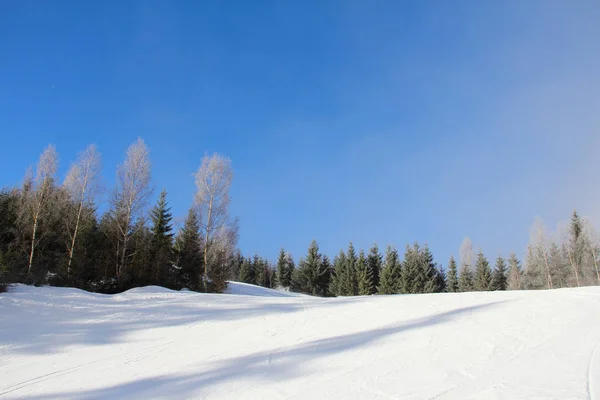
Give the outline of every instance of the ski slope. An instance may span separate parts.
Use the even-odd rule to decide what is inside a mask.
[[[10,293],[0,294],[0,399],[114,399],[118,398],[221,399],[579,399],[600,400],[600,287],[538,291],[385,296],[321,299],[232,283],[228,294],[213,295],[171,291],[156,287],[139,288],[117,295],[93,294],[74,289],[18,286]]]

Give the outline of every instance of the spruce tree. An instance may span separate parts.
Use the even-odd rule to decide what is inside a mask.
[[[378,287],[378,294],[394,294],[401,293],[401,281],[400,283],[402,269],[397,250],[391,246],[388,246],[380,276],[380,283]]]
[[[350,243],[346,255],[345,260],[345,264],[344,273],[341,279],[341,295],[346,296],[353,296],[358,294],[357,279],[356,272],[356,268],[357,258],[355,250],[352,243]]]
[[[151,230],[152,234],[151,253],[153,265],[153,275],[149,281],[159,285],[168,286],[168,276],[173,258],[172,249],[173,251],[173,236],[171,223],[172,219],[172,215],[166,201],[167,192],[163,189],[161,192],[157,203],[151,211],[150,216],[152,222],[152,226]]]
[[[459,274],[458,287],[460,292],[467,292],[473,290],[473,274],[472,270],[471,265],[465,263],[461,266]]]
[[[295,289],[303,293],[319,296],[326,296],[328,293],[328,289],[330,282],[330,267],[328,259],[325,259],[319,251],[318,243],[313,240],[308,250],[307,256],[299,261],[298,267],[294,279],[294,285]]]
[[[478,254],[475,268],[475,272],[473,280],[473,289],[476,291],[487,291],[491,290],[492,278],[492,274],[490,266],[488,261],[480,250]]]
[[[245,258],[242,264],[240,269],[239,278],[240,282],[251,284],[256,284],[256,272],[254,268],[254,264],[250,258]]]
[[[290,257],[282,247],[279,254],[277,264],[277,285],[284,288],[288,288],[291,284],[291,279],[292,269],[289,264]]]
[[[424,292],[426,282],[427,282],[424,272],[423,260],[420,253],[420,249],[417,243],[412,246],[406,246],[404,258],[402,264],[401,285],[401,289],[403,293],[411,294]]]
[[[339,254],[334,258],[333,267],[333,271],[330,282],[329,293],[334,296],[342,296],[342,280],[345,274],[346,262],[346,258],[345,254],[342,249]]]
[[[382,256],[379,251],[377,244],[374,244],[369,253],[367,262],[370,273],[372,277],[372,284],[373,282],[371,294],[377,293],[377,288],[379,285],[380,277],[380,273],[382,266]]]
[[[447,277],[447,292],[458,292],[459,290],[458,284],[457,265],[455,260],[453,256],[451,256],[449,261]]]
[[[368,266],[366,257],[363,250],[361,250],[358,257],[356,266],[357,278],[358,283],[357,284],[358,295],[364,296],[369,295],[373,292],[373,284],[372,271]]]
[[[444,291],[446,286],[445,277],[444,273],[434,260],[433,254],[432,253],[426,244],[425,247],[417,251],[419,258],[421,273],[421,278],[423,281],[423,288],[417,293],[439,293]]]
[[[193,290],[200,290],[201,286],[200,277],[203,271],[202,242],[200,235],[200,225],[198,219],[197,214],[192,207],[188,212],[183,226],[176,240],[177,258],[177,264],[180,270],[180,282],[181,286]]]
[[[509,266],[508,279],[508,290],[520,290],[523,288],[522,283],[522,277],[523,273],[520,261],[517,258],[514,252],[510,255],[508,262]]]
[[[496,265],[494,270],[492,274],[492,290],[496,291],[499,290],[507,290],[507,276],[506,271],[507,273],[506,263],[504,259],[500,256],[498,256],[496,261]]]

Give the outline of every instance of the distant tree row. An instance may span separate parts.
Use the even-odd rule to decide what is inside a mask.
[[[384,294],[400,294],[537,289],[547,289],[600,284],[599,258],[600,242],[589,224],[574,211],[568,229],[563,229],[559,243],[550,241],[541,220],[536,219],[532,229],[532,238],[528,248],[525,269],[514,252],[507,260],[498,255],[493,268],[481,250],[476,255],[470,239],[466,238],[460,248],[459,264],[452,255],[445,270],[436,263],[428,246],[421,246],[417,243],[406,247],[403,259],[394,247],[388,245],[384,257],[375,244],[367,255],[362,249],[358,253],[351,243],[346,251],[341,250],[331,263],[328,257],[320,252],[317,242],[312,242],[305,256],[301,258],[296,266],[291,255],[282,248],[275,266],[271,266],[266,259],[256,256],[252,259],[240,257],[240,273],[233,273],[234,279],[267,287],[279,287],[316,296],[346,296]],[[258,279],[257,271],[264,271],[262,278]]]
[[[35,170],[29,169],[21,186],[0,190],[0,286],[10,283],[48,284],[77,287],[92,291],[113,292],[144,285],[159,285],[175,289],[186,288],[194,290],[219,292],[225,289],[237,240],[237,219],[231,219],[228,212],[230,184],[233,176],[230,161],[219,155],[205,156],[195,176],[197,191],[182,228],[175,232],[165,189],[160,193],[157,203],[148,211],[148,203],[152,193],[151,168],[148,148],[142,139],[138,139],[127,150],[123,163],[117,167],[116,186],[107,192],[100,185],[101,157],[95,146],[90,146],[78,156],[60,185],[57,175],[58,156],[54,146],[47,147],[41,156]],[[98,211],[101,205],[107,210],[99,215]],[[99,202],[103,197],[108,199],[105,203]]]

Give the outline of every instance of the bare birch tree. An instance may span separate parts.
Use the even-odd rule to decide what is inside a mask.
[[[540,217],[536,217],[530,231],[530,243],[529,248],[531,252],[530,257],[528,257],[528,268],[533,267],[532,263],[532,258],[541,264],[543,267],[547,289],[552,289],[553,287],[552,273],[550,268],[550,264],[548,258],[548,244],[547,231],[542,219]]]
[[[75,221],[67,220],[66,223],[70,241],[67,245],[68,254],[67,273],[67,277],[70,277],[71,266],[75,250],[76,242],[80,227],[81,222],[89,213],[93,213],[92,207],[94,200],[100,189],[98,180],[99,180],[101,169],[101,157],[95,145],[91,145],[78,155],[77,161],[73,164],[68,172],[63,185],[69,195],[71,200],[76,205],[76,209]]]
[[[236,221],[231,221],[229,216],[228,209],[230,201],[229,190],[233,177],[230,159],[214,153],[211,157],[207,155],[203,157],[201,165],[195,175],[197,190],[195,201],[199,211],[200,223],[204,238],[204,276],[208,277],[211,248],[214,244],[215,249],[224,249],[231,247],[231,243],[237,239]],[[231,242],[226,247],[224,242]]]
[[[151,181],[151,166],[149,158],[149,151],[143,139],[139,138],[127,149],[125,162],[117,168],[117,185],[112,200],[112,208],[111,213],[117,227],[119,247],[117,251],[119,255],[117,260],[116,271],[117,278],[121,277],[126,264],[127,250],[130,239],[143,224],[133,224],[139,219],[144,217],[143,213],[152,192]]]
[[[49,211],[51,193],[55,180],[55,176],[58,166],[58,155],[54,145],[49,145],[43,152],[40,157],[36,170],[35,179],[28,179],[30,187],[27,191],[26,203],[25,206],[32,223],[32,231],[28,265],[27,276],[30,276],[34,258],[35,251],[38,241],[38,229],[41,222]]]

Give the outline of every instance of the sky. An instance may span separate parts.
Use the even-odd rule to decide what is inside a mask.
[[[115,171],[130,143],[141,136],[150,148],[155,195],[165,187],[176,220],[183,219],[195,193],[193,174],[204,155],[217,152],[231,158],[235,175],[231,190],[231,214],[240,218],[240,249],[247,255],[258,253],[274,260],[281,246],[299,258],[314,238],[330,257],[350,243],[366,250],[376,241],[382,249],[391,243],[401,249],[415,241],[428,244],[441,265],[457,252],[466,235],[491,258],[515,251],[522,256],[529,238],[529,227],[537,215],[552,229],[576,209],[600,228],[600,4],[597,0],[383,1],[107,1],[103,2],[10,0],[0,2],[0,186],[16,185],[48,144],[55,144],[60,157],[62,178],[79,151],[94,142],[103,156],[103,180],[108,192],[114,187]]]

